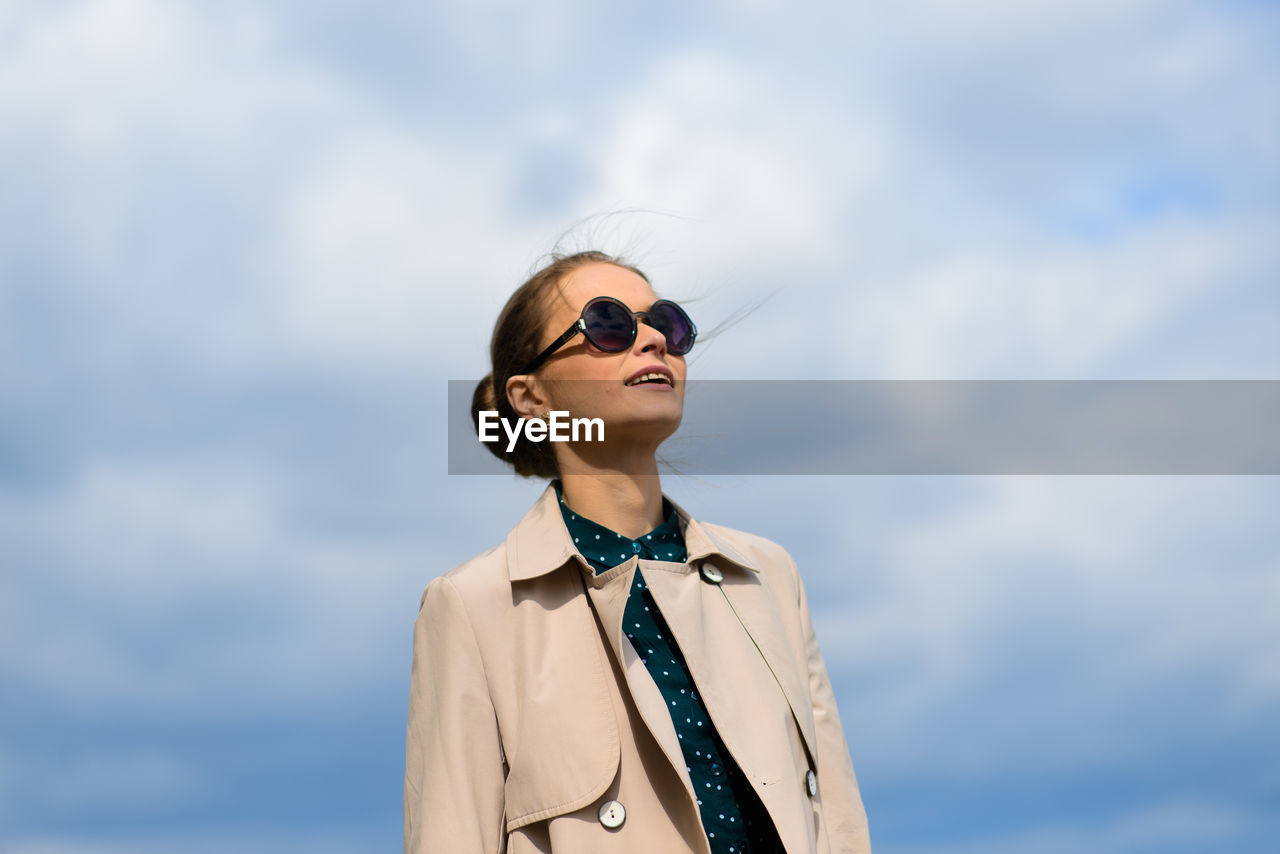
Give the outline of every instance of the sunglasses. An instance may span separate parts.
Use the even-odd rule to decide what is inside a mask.
[[[520,374],[531,373],[543,364],[552,354],[580,332],[598,349],[605,352],[622,352],[634,343],[638,331],[637,318],[643,318],[645,322],[663,334],[668,352],[673,355],[684,355],[692,349],[697,333],[696,327],[682,308],[672,301],[661,299],[653,303],[648,311],[633,312],[622,302],[612,297],[602,296],[593,299],[586,304],[576,322],[537,356]]]

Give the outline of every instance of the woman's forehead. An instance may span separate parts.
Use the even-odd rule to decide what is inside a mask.
[[[634,311],[647,310],[657,297],[651,286],[644,278],[632,271],[610,264],[594,264],[574,271],[561,280],[556,310],[576,317],[587,302],[599,296],[609,296],[621,301]]]

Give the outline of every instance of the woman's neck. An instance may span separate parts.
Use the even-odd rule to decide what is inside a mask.
[[[656,472],[652,474],[609,474],[578,472],[563,472],[560,478],[564,500],[571,510],[630,539],[636,539],[660,525],[663,520],[663,499],[659,477]]]

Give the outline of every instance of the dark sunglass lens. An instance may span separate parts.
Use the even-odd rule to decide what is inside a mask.
[[[650,315],[653,326],[665,335],[668,351],[674,355],[683,355],[689,351],[693,344],[693,326],[686,313],[676,304],[668,302],[659,302],[652,307]]]
[[[605,300],[600,300],[590,304],[584,312],[586,323],[585,335],[599,349],[609,352],[616,352],[626,349],[634,341],[635,331],[634,320],[628,311],[619,304]]]

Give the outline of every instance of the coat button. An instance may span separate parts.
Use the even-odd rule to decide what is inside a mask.
[[[816,796],[818,790],[816,774],[813,770],[808,770],[806,776],[806,783],[808,792],[811,797]]]
[[[705,579],[713,583],[720,584],[723,579],[723,575],[721,571],[713,565],[708,563],[704,563],[701,568],[701,572]]]
[[[622,804],[616,800],[610,800],[602,805],[599,812],[599,819],[602,825],[610,829],[614,829],[620,827],[625,821],[625,810]]]

